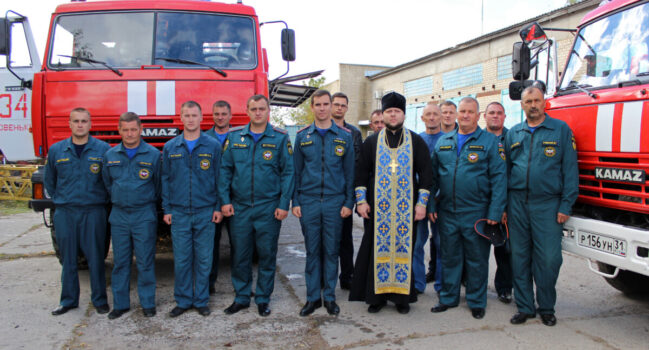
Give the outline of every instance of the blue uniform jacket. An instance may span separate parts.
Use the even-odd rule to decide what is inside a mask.
[[[138,208],[155,205],[160,195],[161,170],[160,165],[161,155],[159,150],[143,141],[142,140],[134,157],[130,160],[122,143],[109,150],[104,156],[102,174],[104,183],[114,206],[127,209]]]
[[[223,147],[225,142],[225,139],[227,139],[227,132],[226,134],[223,143],[221,143],[221,142],[215,131],[215,128],[213,127],[206,131],[204,131],[204,134],[213,138],[219,142],[220,146]]]
[[[497,137],[485,131],[478,127],[472,136],[468,138],[462,148],[459,157],[457,153],[457,129],[441,137],[437,142],[432,156],[433,182],[431,193],[435,193],[440,189],[440,197],[439,204],[429,200],[429,212],[438,211],[436,205],[442,210],[458,213],[464,213],[487,209],[487,220],[500,221],[506,205],[507,195],[506,165],[504,153],[498,154],[499,144]]]
[[[509,190],[527,190],[529,200],[546,200],[550,198],[561,198],[559,212],[567,215],[571,214],[572,206],[578,197],[578,182],[579,178],[576,145],[571,129],[565,122],[552,118],[546,114],[545,120],[536,128],[534,134],[530,131],[526,121],[515,126],[507,133],[505,140],[505,148],[507,155]]]
[[[75,206],[102,205],[108,203],[108,194],[105,188],[101,174],[102,163],[105,153],[111,147],[107,143],[90,136],[88,142],[79,158],[76,153],[75,148],[70,137],[54,144],[49,150],[45,167],[44,182],[45,188],[55,205],[71,205]]]
[[[256,144],[249,132],[249,124],[242,127],[231,129],[225,144],[219,179],[220,196],[223,205],[235,202],[240,205],[251,206],[264,204],[279,200],[279,209],[288,210],[294,188],[294,169],[291,142],[286,132],[269,124]]]
[[[445,133],[441,131],[435,134],[429,134],[424,131],[419,134],[426,143],[429,149],[429,151],[432,156],[432,153],[437,142]]]
[[[297,133],[295,140],[295,152],[293,157],[295,165],[295,192],[293,198],[293,206],[299,206],[298,194],[323,197],[334,195],[344,195],[345,199],[343,206],[353,209],[354,199],[354,176],[355,150],[351,132],[347,129],[342,129],[332,122],[332,126],[327,131],[323,138],[317,131],[314,124],[304,128]]]
[[[163,210],[165,214],[170,214],[171,209],[187,212],[210,207],[215,211],[220,211],[220,204],[218,194],[218,172],[221,156],[221,148],[218,141],[202,133],[190,155],[182,134],[177,136],[166,143],[163,148],[162,162],[161,193]]]

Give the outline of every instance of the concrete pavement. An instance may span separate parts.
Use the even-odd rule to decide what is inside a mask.
[[[0,349],[47,349],[76,348],[111,349],[137,348],[148,349],[208,349],[223,348],[246,349],[427,349],[431,348],[450,349],[500,348],[541,349],[573,348],[586,349],[646,349],[649,336],[649,296],[628,298],[607,285],[604,280],[589,271],[584,260],[565,254],[558,285],[557,322],[556,327],[545,327],[538,317],[520,326],[510,325],[509,318],[516,312],[514,304],[504,305],[497,300],[493,285],[495,262],[491,259],[488,307],[484,320],[474,320],[463,299],[458,307],[441,314],[432,314],[429,310],[438,301],[430,283],[408,315],[400,315],[391,304],[377,314],[368,314],[365,303],[347,302],[347,291],[337,290],[337,297],[342,313],[337,317],[328,316],[323,307],[304,319],[298,315],[306,294],[303,272],[305,256],[302,236],[296,219],[291,216],[283,223],[278,256],[278,272],[271,304],[272,314],[266,318],[258,316],[255,305],[229,317],[222,312],[234,299],[229,272],[229,248],[226,237],[221,240],[222,250],[217,294],[210,299],[211,316],[203,317],[192,310],[175,319],[168,318],[167,313],[173,306],[173,253],[159,253],[156,258],[158,316],[150,319],[143,317],[137,299],[135,277],[131,284],[131,311],[117,320],[108,320],[106,316],[97,314],[90,303],[87,271],[81,271],[81,299],[79,308],[59,317],[50,316],[50,312],[58,303],[60,288],[60,266],[52,253],[49,231],[42,224],[42,216],[34,212],[0,217]],[[362,233],[362,222],[355,217],[354,236],[358,247]],[[109,256],[106,268],[112,268]],[[109,302],[112,306],[112,296],[109,289]]]

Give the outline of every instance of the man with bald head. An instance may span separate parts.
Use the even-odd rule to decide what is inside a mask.
[[[512,128],[505,137],[505,149],[507,154],[508,174],[508,219],[512,252],[511,260],[513,269],[514,294],[518,312],[509,320],[513,324],[520,324],[540,313],[543,324],[553,327],[556,323],[555,311],[556,295],[555,287],[562,260],[561,245],[563,224],[568,220],[572,207],[578,196],[578,173],[576,143],[572,131],[566,123],[551,117],[545,113],[545,102],[543,93],[538,87],[529,87],[523,90],[521,104],[526,116],[526,120]],[[536,302],[539,308],[535,307],[534,284],[536,285]]]
[[[501,222],[505,210],[507,183],[505,161],[498,152],[498,141],[495,136],[482,130],[478,125],[479,113],[478,101],[471,97],[465,97],[460,102],[458,110],[458,129],[442,136],[438,141],[432,154],[433,184],[430,193],[436,193],[439,189],[439,202],[430,201],[428,210],[431,221],[439,220],[441,256],[443,275],[442,287],[438,304],[430,310],[434,313],[443,312],[459,304],[460,296],[460,286],[462,274],[466,270],[466,300],[474,318],[480,319],[484,318],[487,299],[488,264],[491,242],[475,233],[474,224],[484,233],[487,225],[495,225]]]

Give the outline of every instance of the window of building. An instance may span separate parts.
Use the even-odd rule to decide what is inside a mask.
[[[404,83],[404,92],[406,97],[424,95],[428,94],[432,94],[433,90],[433,80],[431,76],[422,78],[410,81]]]
[[[426,103],[417,103],[413,104],[407,105],[406,110],[406,117],[404,122],[404,126],[414,132],[419,133],[425,131],[425,123],[421,120],[421,116],[426,105]]]
[[[477,64],[470,66],[464,67],[451,71],[447,72],[442,75],[443,83],[443,90],[449,90],[480,84],[482,83],[483,79],[482,73],[483,69],[482,64]]]
[[[508,79],[511,80],[512,78],[512,55],[507,55],[498,58],[497,63],[497,79],[500,80]]]

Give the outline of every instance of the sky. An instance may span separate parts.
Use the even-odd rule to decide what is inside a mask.
[[[345,0],[312,1],[296,0],[243,0],[244,4],[254,7],[260,21],[284,20],[296,33],[296,61],[290,63],[290,75],[325,69],[326,82],[337,80],[339,63],[391,66],[402,64],[539,15],[566,5],[566,0],[398,0]],[[57,5],[70,1],[52,0],[3,0],[0,4],[0,14],[12,10],[28,17],[42,59],[51,14]],[[271,79],[285,73],[286,63],[281,60],[280,47],[280,32],[283,27],[277,24],[262,26],[261,33],[262,46],[268,49]],[[233,3],[237,0],[226,0],[222,2]]]

